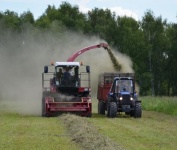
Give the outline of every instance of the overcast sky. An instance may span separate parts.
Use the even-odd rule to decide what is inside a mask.
[[[130,16],[136,19],[137,20],[141,20],[144,15],[144,13],[148,10],[152,10],[156,18],[157,17],[161,15],[162,19],[167,19],[168,24],[170,22],[177,23],[177,0],[40,0],[42,1],[36,0],[0,0],[0,11],[4,12],[4,11],[8,9],[8,10],[17,12],[19,15],[25,11],[26,11],[30,10],[33,14],[35,19],[36,19],[44,13],[48,5],[55,5],[57,9],[58,8],[62,2],[69,2],[72,6],[74,5],[78,5],[81,12],[86,12],[96,7],[105,9],[107,8],[115,12],[116,12],[116,14],[121,16],[124,15]]]

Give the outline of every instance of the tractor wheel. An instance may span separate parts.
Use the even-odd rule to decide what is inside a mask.
[[[107,102],[107,117],[110,117],[110,102]]]
[[[134,111],[131,111],[130,113],[130,117],[134,117]]]
[[[105,103],[103,101],[99,101],[98,104],[98,114],[105,115]]]
[[[142,114],[142,108],[141,103],[135,103],[134,117],[135,118],[141,118]]]
[[[117,106],[116,102],[110,102],[110,116],[111,118],[115,118],[117,114]]]

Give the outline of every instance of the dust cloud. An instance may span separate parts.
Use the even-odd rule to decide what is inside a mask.
[[[72,54],[81,49],[85,47],[100,43],[101,42],[106,42],[95,36],[85,36],[79,33],[69,32],[65,32],[58,34],[51,31],[47,31],[43,32],[39,31],[33,32],[35,29],[31,28],[29,29],[24,29],[23,34],[17,34],[10,31],[6,31],[0,35],[0,100],[5,101],[4,109],[8,109],[10,111],[15,111],[22,114],[41,115],[42,82],[42,75],[43,69],[45,65],[50,65],[50,61],[66,61]],[[91,82],[92,92],[91,94],[95,95],[97,91],[98,74],[105,72],[115,72],[113,65],[110,59],[107,51],[103,48],[99,48],[86,52],[79,57],[74,61],[82,61],[86,65],[90,65],[91,69]],[[133,72],[132,63],[129,57],[115,51],[115,49],[111,48],[114,55],[119,62],[122,67],[121,68],[120,72]]]

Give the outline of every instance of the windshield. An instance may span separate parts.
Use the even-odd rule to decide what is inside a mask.
[[[122,91],[126,91],[132,93],[133,93],[133,85],[132,80],[116,80],[115,87],[115,93],[120,93]]]

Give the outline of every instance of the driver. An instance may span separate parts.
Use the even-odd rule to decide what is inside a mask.
[[[56,76],[58,79],[60,83],[62,76],[63,78],[63,73],[61,68],[60,67],[59,72],[57,72]]]

